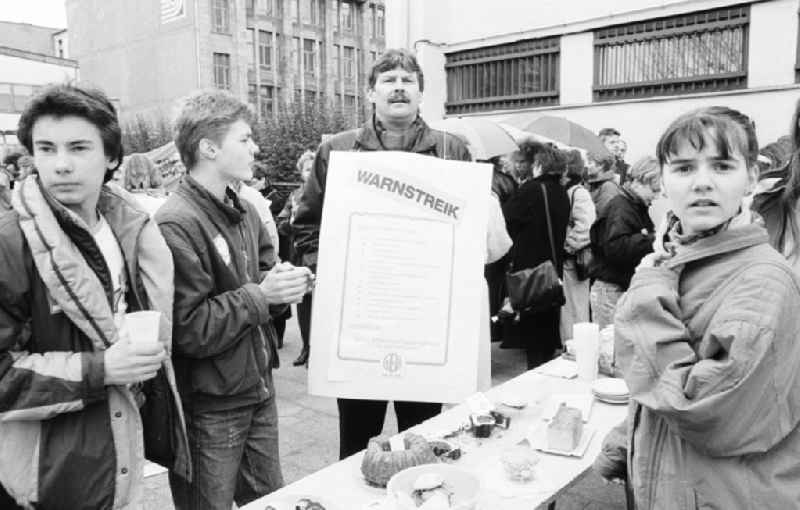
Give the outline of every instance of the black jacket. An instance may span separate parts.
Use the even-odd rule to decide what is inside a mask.
[[[621,194],[613,198],[603,212],[598,217],[590,231],[593,259],[589,269],[589,275],[594,279],[616,284],[627,290],[636,267],[644,256],[653,251],[654,226],[648,212],[648,205],[625,188],[621,188]]]
[[[261,402],[272,393],[270,367],[277,366],[276,335],[270,319],[270,309],[258,285],[264,273],[276,263],[275,252],[269,236],[254,207],[228,190],[233,206],[221,202],[190,176],[186,176],[181,184],[156,214],[156,219],[173,256],[175,264],[175,281],[173,355],[178,385],[185,404],[201,406],[206,409],[223,410]]]
[[[560,183],[560,175],[543,175],[522,184],[519,189],[506,203],[503,208],[509,234],[513,241],[511,256],[512,271],[534,267],[546,260],[552,259],[545,209],[544,198],[541,188],[541,183],[545,186],[551,219],[556,260],[553,261],[559,274],[562,274],[564,255],[563,247],[570,215],[570,203],[565,189]]]
[[[518,190],[518,184],[512,176],[494,167],[493,171],[491,189],[496,194],[501,205],[505,204],[513,195]]]
[[[319,232],[325,195],[325,188],[330,151],[376,151],[385,150],[371,120],[359,128],[339,133],[321,144],[316,154],[311,174],[303,189],[298,205],[293,226],[297,262],[301,265],[315,266],[317,259]],[[430,128],[421,118],[417,118],[414,125],[416,132],[406,151],[452,160],[469,161],[470,157],[468,150],[458,137]]]

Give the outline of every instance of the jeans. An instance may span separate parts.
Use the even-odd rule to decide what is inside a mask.
[[[187,409],[186,416],[193,467],[193,481],[189,483],[171,472],[169,478],[175,506],[177,510],[230,510],[234,501],[241,506],[281,488],[284,483],[279,461],[278,422],[277,410],[274,395],[264,402],[232,410],[214,411]]]
[[[598,324],[601,330],[608,325],[613,325],[617,302],[625,292],[620,285],[600,280],[596,280],[591,286],[590,297],[592,316],[592,321]]]

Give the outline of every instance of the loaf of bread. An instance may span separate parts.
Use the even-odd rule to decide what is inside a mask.
[[[438,462],[427,440],[422,436],[412,433],[407,433],[403,438],[405,450],[397,451],[391,451],[388,437],[380,436],[370,439],[364,455],[361,468],[362,473],[369,484],[381,487],[385,487],[389,479],[396,473],[404,469],[418,465]]]
[[[580,410],[566,405],[562,403],[554,417],[550,422],[547,429],[547,445],[549,449],[565,451],[573,451],[578,445],[583,433],[583,425],[582,414]]]

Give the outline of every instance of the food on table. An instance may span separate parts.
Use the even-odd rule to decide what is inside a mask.
[[[511,481],[518,482],[527,482],[532,480],[535,476],[534,468],[540,458],[529,448],[519,447],[504,452],[500,459],[506,475]]]
[[[324,506],[318,502],[311,500],[307,498],[299,499],[295,505],[294,510],[326,510]]]
[[[284,507],[288,510],[327,510],[321,503],[308,498],[301,498],[294,504],[289,507]],[[283,508],[277,508],[270,504],[266,506],[264,510],[283,510]]]
[[[569,451],[574,450],[578,445],[583,433],[583,425],[582,414],[580,410],[566,405],[562,403],[555,415],[548,425],[547,430],[547,447],[554,450]]]
[[[495,419],[492,415],[475,414],[470,415],[472,426],[473,436],[480,438],[488,438],[491,434],[491,432],[496,423]]]
[[[437,473],[425,473],[417,478],[413,485],[413,491],[411,495],[416,508],[427,510],[434,510],[447,509],[451,508],[452,491],[448,489],[442,476]]]
[[[444,440],[434,440],[429,442],[429,444],[435,456],[444,462],[457,460],[461,457],[462,453],[460,448]]]
[[[379,436],[370,440],[363,458],[361,470],[368,483],[381,487],[385,487],[389,479],[396,473],[406,468],[423,464],[437,463],[437,459],[427,440],[418,434],[408,433],[403,438],[405,449],[392,452],[388,436]]]

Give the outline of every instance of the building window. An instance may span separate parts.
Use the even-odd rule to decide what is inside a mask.
[[[355,115],[356,107],[356,97],[353,95],[344,95],[344,102],[343,109],[346,115],[351,116]]]
[[[257,94],[258,92],[256,84],[248,84],[248,103],[256,107],[258,103],[258,99]]]
[[[58,44],[57,53],[59,58],[64,58],[64,43],[63,39],[58,39]]]
[[[255,69],[257,59],[255,45],[255,29],[247,29],[246,33],[247,35],[247,42],[246,40],[247,48],[247,62],[248,70]]]
[[[526,40],[511,43],[468,50],[447,54],[445,67],[447,80],[447,93],[446,112],[451,114],[506,109],[510,109],[557,104],[559,95],[559,75],[560,37]]]
[[[0,112],[14,112],[14,104],[13,97],[12,88],[11,84],[4,83],[0,83]]]
[[[309,39],[303,39],[303,69],[307,77],[312,78],[316,77],[317,55],[317,44],[315,40]]]
[[[213,31],[219,33],[230,33],[230,5],[229,0],[212,0],[212,21]]]
[[[301,2],[300,17],[301,15],[301,22],[305,24],[317,25],[320,22],[318,17],[320,9],[317,0],[300,0]]]
[[[295,23],[297,23],[300,21],[299,8],[298,2],[301,0],[287,0],[289,3],[290,20]]]
[[[262,118],[271,117],[274,112],[274,100],[275,88],[271,86],[261,85],[259,93],[259,112]]]
[[[272,33],[260,30],[259,29],[258,57],[259,67],[262,69],[267,70],[271,69],[272,57]]]
[[[378,6],[376,10],[376,16],[377,14],[375,29],[376,27],[376,37],[381,38],[385,37],[385,10],[383,6]]]
[[[246,0],[245,2],[246,16],[249,17],[253,17],[255,13],[255,4],[256,0]]]
[[[681,94],[706,91],[746,88],[749,6],[744,5],[609,27],[594,32],[594,97],[596,101]]]
[[[334,44],[333,49],[333,60],[334,78],[337,85],[341,82],[341,46]]]
[[[316,104],[317,98],[316,92],[311,90],[307,90],[305,91],[304,92],[304,98],[306,106],[312,106]]]
[[[355,76],[354,67],[355,67],[354,62],[354,48],[345,46],[343,49],[343,60],[342,64],[343,70],[343,78],[346,80],[353,80]]]
[[[230,55],[225,53],[213,53],[214,85],[216,88],[229,90],[231,87]]]
[[[277,4],[275,3],[279,0],[252,0],[253,1],[255,5],[255,10],[256,14],[261,15],[273,17],[278,16]],[[252,1],[248,0],[248,2]]]
[[[339,0],[339,27],[340,31],[346,31],[353,32],[353,16],[352,7],[350,3],[346,1]]]

